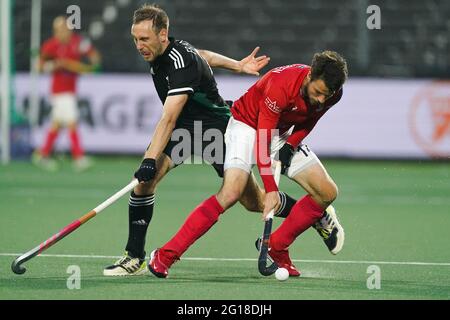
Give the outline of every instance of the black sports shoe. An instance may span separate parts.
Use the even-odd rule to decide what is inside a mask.
[[[105,268],[103,272],[103,276],[130,276],[143,275],[149,272],[144,259],[136,258],[131,257],[126,251],[123,256],[112,265]]]
[[[331,253],[335,255],[340,252],[344,244],[345,235],[343,227],[340,224],[334,209],[333,206],[330,205],[325,211],[321,219],[317,222],[313,226],[322,238]]]

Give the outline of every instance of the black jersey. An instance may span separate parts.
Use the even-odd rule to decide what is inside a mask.
[[[153,63],[150,63],[153,80],[158,94],[163,104],[168,96],[182,94],[189,94],[188,99],[178,119],[177,123],[190,123],[196,120],[201,120],[205,124],[215,122],[218,120],[227,120],[230,116],[230,108],[219,94],[212,70],[208,64],[198,53],[194,47],[187,42],[169,37],[170,43],[162,55],[157,58]]]

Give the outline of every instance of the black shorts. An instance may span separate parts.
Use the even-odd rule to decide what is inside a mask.
[[[192,159],[193,154],[199,156],[205,161],[211,164],[217,173],[219,177],[223,177],[224,172],[225,148],[224,136],[228,123],[229,118],[219,117],[217,119],[213,119],[206,121],[195,121],[196,123],[194,126],[194,120],[184,120],[178,121],[171,138],[163,152],[169,157],[176,166],[181,165],[187,158]],[[207,147],[211,145],[212,141],[204,141],[203,137],[205,132],[210,129],[216,129],[221,132],[222,146],[218,153],[214,153],[214,161],[210,161],[207,159],[203,159],[203,156]],[[190,141],[183,141],[187,134],[190,138]],[[187,147],[190,143],[190,149],[183,148],[183,145]]]

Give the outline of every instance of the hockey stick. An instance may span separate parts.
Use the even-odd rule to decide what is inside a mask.
[[[273,274],[278,268],[277,263],[272,263],[271,265],[267,266],[269,239],[271,232],[274,213],[274,210],[271,210],[267,216],[265,221],[263,234],[262,239],[260,246],[260,250],[258,260],[258,268],[260,273],[265,276],[269,276]],[[280,177],[281,171],[281,163],[278,161],[276,161],[275,166],[274,178],[277,185],[279,184]]]
[[[22,274],[26,272],[26,268],[22,266],[22,264],[36,256],[40,254],[47,249],[65,237],[92,218],[94,217],[104,209],[119,199],[125,194],[132,190],[139,183],[137,179],[133,179],[129,184],[116,193],[99,205],[89,212],[78,219],[74,221],[46,240],[36,247],[16,258],[13,262],[11,266],[12,271],[17,274]]]

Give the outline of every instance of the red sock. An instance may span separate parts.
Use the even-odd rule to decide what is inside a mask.
[[[41,152],[40,152],[43,157],[48,157],[52,150],[55,142],[58,135],[58,130],[57,130],[52,129],[48,131],[46,139],[44,145],[41,150]]]
[[[76,129],[74,129],[69,131],[69,136],[71,143],[71,150],[73,158],[76,159],[82,157],[84,152],[83,151],[80,144],[78,133]]]
[[[291,212],[275,232],[273,232],[270,238],[270,247],[277,251],[286,250],[291,245],[298,236],[314,224],[318,219],[322,217],[324,209],[315,202],[309,194],[301,199],[292,207]]]
[[[193,212],[188,217],[182,226],[173,238],[163,246],[160,250],[162,258],[167,258],[166,265],[171,266],[173,259],[179,258],[193,243],[205,233],[218,221],[219,215],[223,213],[224,211],[214,195],[209,198],[195,208]]]

